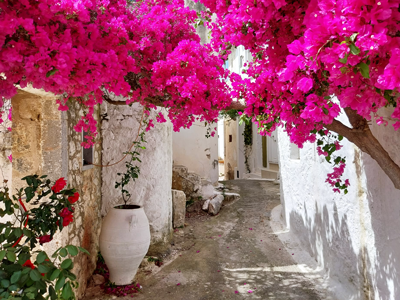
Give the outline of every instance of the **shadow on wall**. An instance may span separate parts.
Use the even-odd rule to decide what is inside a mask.
[[[361,244],[359,249],[354,249],[349,230],[347,215],[342,216],[339,220],[336,203],[333,207],[333,216],[329,214],[327,206],[325,204],[322,209],[315,202],[315,216],[309,215],[306,206],[304,202],[304,217],[292,211],[290,215],[290,229],[296,233],[308,233],[308,240],[304,239],[302,241],[303,245],[325,270],[328,276],[339,284],[335,287],[331,287],[336,296],[340,299],[352,300],[365,299],[371,300],[374,299],[399,299],[398,290],[398,278],[397,273],[399,268],[398,263],[391,253],[387,253],[384,260],[379,257],[372,263],[368,252],[367,245],[363,244],[363,237],[360,237]]]

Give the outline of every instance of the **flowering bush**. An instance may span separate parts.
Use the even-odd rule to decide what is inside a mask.
[[[49,257],[47,253],[38,249],[37,246],[51,241],[55,233],[61,230],[73,221],[74,204],[80,196],[74,189],[66,188],[66,181],[62,178],[53,183],[44,176],[33,175],[22,178],[27,182],[27,187],[19,189],[16,195],[10,196],[9,189],[6,185],[0,190],[0,200],[4,208],[0,208],[0,216],[3,217],[7,215],[12,216],[12,220],[0,224],[0,299],[18,299],[22,300],[37,299],[75,299],[73,288],[77,286],[76,277],[71,271],[73,264],[72,259],[68,257],[76,256],[80,251],[89,254],[85,249],[71,245],[60,248]]]
[[[88,110],[75,127],[77,131],[89,132],[86,145],[92,144],[96,131],[96,122],[93,117],[94,106],[104,100],[112,101],[112,94],[127,97],[127,103],[138,101],[149,107],[160,105],[170,108],[169,115],[175,129],[191,126],[196,116],[209,121],[216,120],[218,112],[210,108],[222,109],[231,102],[225,81],[218,80],[227,76],[227,71],[222,68],[222,61],[212,54],[212,49],[202,45],[193,25],[197,18],[196,13],[184,5],[184,0],[145,0],[127,4],[127,0],[84,0],[80,1],[34,0],[0,1],[0,109],[3,105],[2,97],[8,99],[16,94],[17,84],[23,88],[30,84],[35,88],[40,88],[61,96],[58,101],[60,110],[67,110],[67,102],[78,102]],[[161,114],[158,121],[165,122],[165,118]]]
[[[247,74],[249,78],[243,79],[236,74],[231,75],[233,97],[242,98],[247,102],[243,112],[258,124],[261,134],[269,134],[278,126],[282,126],[290,137],[291,141],[301,147],[306,141],[315,142],[317,138],[317,132],[326,128],[344,136],[373,157],[392,180],[396,187],[400,189],[400,168],[393,162],[370,132],[367,121],[376,120],[378,124],[388,124],[377,112],[382,107],[393,107],[392,119],[395,130],[400,128],[400,109],[398,92],[400,88],[400,19],[399,0],[381,0],[377,1],[363,0],[346,1],[340,0],[302,0],[296,1],[274,0],[265,1],[249,0],[203,0],[202,3],[209,9],[201,15],[208,21],[208,25],[212,30],[212,46],[222,59],[226,59],[233,46],[243,45],[250,52],[254,60],[246,65],[243,72]],[[346,126],[336,119],[342,110],[348,117],[352,127]],[[335,168],[340,168],[330,175],[330,180],[341,173],[340,161]]]

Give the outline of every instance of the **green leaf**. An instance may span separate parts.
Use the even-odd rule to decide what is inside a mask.
[[[7,289],[10,291],[16,291],[18,288],[18,286],[16,285],[12,285]]]
[[[38,281],[40,280],[42,276],[41,275],[37,269],[32,269],[30,272],[30,278],[34,281]]]
[[[0,281],[1,286],[5,288],[8,288],[10,285],[10,281],[6,279],[4,279]]]
[[[384,93],[384,98],[389,101],[390,101],[391,97],[392,90],[385,90]]]
[[[366,64],[362,62],[357,65],[360,69],[360,71],[363,77],[366,78],[370,78],[369,73],[369,66]]]
[[[6,254],[6,251],[5,250],[1,250],[0,253],[0,260],[1,262],[4,258]]]
[[[13,275],[12,275],[10,280],[11,282],[11,284],[13,284],[17,282],[19,282],[17,281],[21,278],[22,272],[20,271],[13,273]]]
[[[15,262],[16,260],[16,254],[14,252],[8,251],[7,250],[7,255],[6,255],[8,260],[11,262]]]
[[[51,281],[53,281],[57,278],[58,278],[61,272],[59,269],[55,269],[51,275],[50,278]]]
[[[351,44],[349,45],[351,53],[355,55],[358,55],[360,53],[360,49],[356,46],[353,44]]]
[[[17,228],[14,230],[14,234],[17,238],[21,237],[22,233],[22,230],[19,228]]]
[[[47,257],[47,254],[44,252],[40,252],[37,257],[36,260],[38,264],[40,264],[44,262]]]
[[[35,283],[35,287],[40,290],[46,291],[47,287],[47,284],[42,280],[40,280]]]
[[[61,268],[65,269],[69,269],[70,268],[72,264],[72,260],[71,259],[68,259],[64,260],[61,264]]]
[[[342,74],[348,73],[349,72],[349,68],[346,66],[342,67],[341,66],[340,70]]]
[[[31,293],[27,293],[25,296],[30,299],[35,299],[35,294]]]
[[[59,69],[54,68],[53,69],[49,71],[46,73],[46,77],[49,77],[55,74],[58,70]]]
[[[56,283],[55,288],[57,291],[61,289],[64,285],[65,281],[65,277],[63,275],[62,277],[58,279]]]
[[[350,36],[350,41],[354,43],[356,39],[356,37],[357,37],[359,33],[355,33]]]
[[[63,299],[67,299],[65,300],[71,299],[74,295],[71,287],[70,282],[67,282],[64,286],[62,293],[62,294]]]
[[[90,255],[90,254],[85,248],[79,247],[78,248],[79,250],[84,253],[88,255]]]
[[[50,286],[48,292],[49,290],[49,293],[51,300],[57,300],[57,296],[55,291],[53,287],[54,286]]]
[[[72,245],[70,245],[66,246],[66,247],[70,255],[75,256],[79,253],[78,249],[77,247]]]
[[[338,140],[341,141],[343,140],[343,136],[342,135],[338,135]]]
[[[68,253],[66,249],[64,248],[62,248],[59,253],[61,255],[59,256],[66,257]]]
[[[42,273],[48,273],[50,270],[50,268],[44,265],[39,265],[38,268],[39,272]]]
[[[340,59],[339,58],[339,62],[343,63],[344,64],[348,63],[347,62],[348,57],[348,53],[346,53],[344,57]]]

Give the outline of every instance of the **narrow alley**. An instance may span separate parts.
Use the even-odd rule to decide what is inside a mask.
[[[241,199],[225,205],[217,216],[205,216],[188,218],[186,228],[175,230],[175,243],[172,254],[175,259],[167,260],[157,273],[149,276],[139,283],[143,286],[142,292],[133,297],[138,300],[146,299],[185,300],[254,299],[305,299],[310,300],[327,299],[321,292],[317,290],[310,279],[305,277],[297,268],[293,257],[297,253],[288,253],[282,243],[272,231],[270,224],[271,210],[280,204],[279,195],[279,185],[267,181],[247,180],[226,181],[227,187],[241,195]],[[132,299],[130,295],[120,299]]]

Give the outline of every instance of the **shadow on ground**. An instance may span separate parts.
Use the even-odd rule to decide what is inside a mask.
[[[279,186],[271,182],[253,180],[237,180],[225,182],[226,186],[241,194],[241,199],[222,208],[220,213],[214,217],[202,217],[186,219],[188,226],[175,232],[176,241],[173,247],[174,259],[167,263],[155,274],[148,276],[145,280],[140,282],[143,287],[142,293],[133,297],[138,300],[166,299],[185,300],[255,299],[278,299],[315,300],[324,298],[314,287],[312,282],[302,274],[293,259],[295,253],[288,253],[281,242],[273,232],[269,224],[271,209],[280,204],[279,197]],[[119,299],[132,299],[130,295]]]

